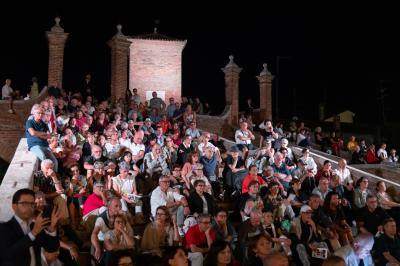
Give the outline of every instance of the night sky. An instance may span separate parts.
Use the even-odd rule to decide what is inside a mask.
[[[259,74],[264,62],[268,63],[270,72],[277,74],[277,59],[279,55],[279,115],[286,118],[295,115],[305,119],[316,119],[318,115],[318,104],[325,100],[327,104],[326,116],[348,109],[356,113],[356,121],[379,123],[381,113],[378,98],[380,85],[386,88],[385,108],[389,120],[398,122],[399,74],[399,39],[400,16],[391,13],[393,6],[352,6],[345,5],[319,6],[302,3],[256,6],[226,2],[229,7],[215,6],[192,8],[184,7],[177,11],[154,3],[148,7],[134,7],[115,3],[113,7],[101,3],[96,12],[93,6],[52,4],[37,6],[9,7],[0,14],[0,25],[2,36],[0,54],[0,79],[13,78],[13,88],[27,92],[32,77],[37,76],[42,87],[47,79],[48,48],[44,32],[54,26],[54,16],[61,16],[61,25],[70,35],[66,45],[64,68],[64,88],[79,89],[87,72],[91,72],[97,89],[103,98],[107,95],[110,85],[110,50],[106,43],[116,33],[115,24],[122,23],[124,35],[152,33],[155,20],[159,20],[158,32],[169,36],[188,40],[183,56],[183,94],[190,97],[199,96],[203,100],[207,99],[216,112],[223,109],[224,77],[220,68],[226,65],[230,54],[235,55],[235,61],[243,70],[240,76],[241,104],[249,96],[258,106],[258,83],[255,76]]]

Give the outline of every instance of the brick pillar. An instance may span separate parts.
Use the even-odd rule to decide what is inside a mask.
[[[273,75],[268,71],[266,62],[263,65],[263,70],[257,78],[259,80],[260,94],[260,119],[264,120],[265,119],[272,119],[272,85]]]
[[[225,74],[225,95],[226,105],[231,105],[231,114],[228,123],[235,126],[238,122],[239,108],[239,75],[243,68],[238,67],[234,61],[233,62],[234,56],[229,56],[230,61],[222,70]]]
[[[122,97],[125,98],[126,92],[128,85],[128,60],[130,41],[127,40],[127,36],[123,35],[122,30],[121,32],[122,26],[117,24],[117,34],[107,43],[111,48],[111,96],[112,102]]]
[[[55,19],[55,25],[51,29],[51,30],[46,32],[46,34],[49,46],[49,52],[48,75],[48,84],[49,86],[57,84],[62,89],[63,69],[64,49],[66,40],[67,40],[69,33],[65,33],[63,28],[59,24],[61,19],[57,17]]]

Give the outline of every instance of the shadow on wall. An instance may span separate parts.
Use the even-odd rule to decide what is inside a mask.
[[[5,175],[10,164],[4,160],[0,158],[0,185]]]

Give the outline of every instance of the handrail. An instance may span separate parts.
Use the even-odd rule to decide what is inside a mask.
[[[361,170],[350,165],[347,165],[347,168],[351,171],[359,173],[360,175],[370,177],[376,179],[380,181],[385,181],[383,182],[388,183],[398,188],[400,188],[400,184],[397,183],[392,181],[378,176],[365,171]],[[318,157],[324,160],[324,161],[327,160],[331,162],[331,163],[338,164],[338,161],[336,161],[332,159],[322,155],[313,151],[313,149],[310,149],[310,155]],[[300,153],[303,148],[295,146],[291,146],[292,150],[295,150]],[[338,160],[343,158],[337,157],[339,159]]]

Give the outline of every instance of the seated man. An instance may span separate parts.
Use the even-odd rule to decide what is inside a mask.
[[[361,232],[365,233],[369,233],[375,236],[377,232],[383,232],[382,222],[391,217],[386,213],[384,209],[378,206],[377,199],[375,195],[368,195],[367,197],[366,204],[363,208],[359,209],[358,213],[357,224]]]
[[[93,188],[93,192],[86,200],[83,206],[83,218],[81,219],[85,220],[88,216],[93,215],[97,215],[100,213],[102,213],[101,208],[105,206],[107,202],[107,200],[103,188],[104,190],[104,183],[100,181],[96,181],[98,182],[95,182]]]
[[[107,210],[101,213],[96,220],[94,228],[91,235],[91,240],[92,248],[91,253],[94,254],[95,259],[100,263],[102,259],[104,237],[107,232],[112,229],[112,226],[114,223],[115,216],[119,215],[121,212],[121,203],[119,198],[114,197],[108,200],[107,205]]]
[[[380,235],[376,240],[375,247],[375,252],[379,257],[379,265],[400,265],[400,239],[397,233],[397,229],[396,224],[394,219],[390,218],[391,219],[386,219],[383,223],[384,234]]]
[[[271,165],[274,171],[274,177],[277,177],[279,181],[287,191],[290,187],[289,183],[292,179],[291,173],[284,162],[284,156],[280,152],[276,152],[274,156],[274,163]]]
[[[156,144],[152,147],[151,152],[150,152],[145,155],[144,160],[144,168],[147,173],[151,176],[155,173],[159,173],[164,175],[168,175],[170,172],[166,159],[161,151],[160,144]]]
[[[12,200],[12,208],[14,212],[14,216],[9,221],[0,224],[0,257],[1,265],[42,265],[40,262],[40,252],[42,247],[49,251],[54,251],[58,250],[60,243],[59,239],[56,235],[56,228],[59,217],[57,212],[53,210],[50,218],[45,218],[40,215],[36,218],[35,223],[33,224],[35,200],[35,193],[29,189],[20,189],[14,193]]]
[[[241,122],[240,123],[240,127],[235,133],[235,140],[236,144],[241,151],[243,152],[243,156],[246,160],[247,154],[249,150],[254,150],[255,148],[253,144],[252,145],[252,140],[256,140],[254,134],[248,129],[248,125],[247,122],[243,121]]]
[[[39,160],[43,161],[45,159],[49,159],[53,162],[56,173],[58,169],[58,162],[54,155],[49,147],[49,144],[47,140],[51,138],[51,134],[49,132],[49,128],[47,124],[42,121],[42,116],[44,115],[44,111],[39,104],[34,104],[31,110],[31,114],[33,115],[33,119],[28,119],[25,124],[28,149],[37,156]]]
[[[34,192],[41,191],[45,194],[46,200],[48,204],[52,204],[56,205],[60,214],[61,218],[65,222],[69,215],[67,204],[67,197],[61,184],[60,180],[57,176],[53,169],[54,166],[52,161],[50,159],[46,159],[41,162],[41,170],[39,170],[34,173]]]
[[[159,179],[159,186],[152,191],[150,200],[151,212],[153,218],[157,217],[156,216],[156,211],[159,206],[166,206],[169,210],[172,215],[176,216],[177,223],[180,228],[184,225],[184,216],[190,215],[190,210],[186,198],[173,190],[170,186],[170,180],[168,176],[161,176]]]
[[[199,223],[189,228],[189,229],[185,236],[186,243],[186,247],[189,252],[188,257],[191,262],[192,266],[203,266],[204,255],[207,254],[211,245],[216,238],[215,233],[210,224],[211,222],[211,217],[207,214],[201,214],[198,219],[199,219]]]

